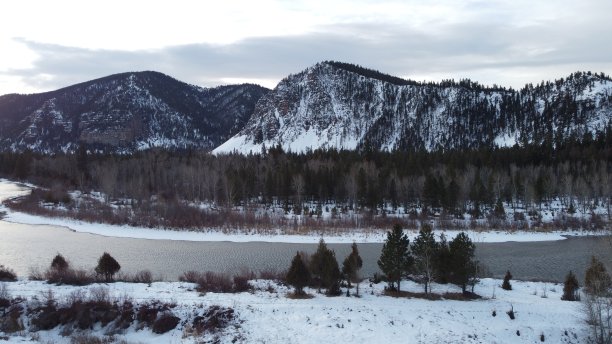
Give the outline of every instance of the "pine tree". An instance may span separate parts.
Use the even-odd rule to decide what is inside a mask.
[[[381,256],[377,263],[383,273],[387,276],[391,289],[393,289],[395,283],[397,286],[397,292],[401,291],[400,286],[401,279],[411,268],[413,263],[413,259],[409,251],[409,240],[406,234],[403,233],[401,225],[396,224],[391,231],[387,233],[387,238],[383,246]]]
[[[349,289],[351,286],[351,282],[358,282],[358,270],[360,270],[363,264],[362,259],[359,254],[357,245],[354,241],[351,247],[353,251],[346,257],[343,263],[342,272],[346,279],[348,284]]]
[[[437,246],[437,251],[434,262],[435,272],[434,276],[435,276],[437,282],[444,284],[449,283],[451,278],[452,264],[452,259],[446,237],[444,233],[440,233],[440,240]]]
[[[69,266],[68,262],[65,259],[62,255],[58,253],[53,259],[51,264],[51,268],[58,271],[62,271],[66,270]]]
[[[320,238],[319,244],[315,253],[311,256],[309,264],[309,269],[311,273],[313,278],[317,284],[319,294],[321,292],[322,282],[322,275],[323,273],[325,256],[328,249],[325,242],[323,238]]]
[[[567,301],[575,301],[579,300],[577,293],[579,288],[579,284],[577,279],[575,275],[570,271],[566,277],[564,282],[563,293],[561,299]]]
[[[119,263],[108,253],[105,251],[98,261],[98,265],[95,268],[95,272],[100,275],[104,276],[106,282],[112,281],[114,274],[118,272],[121,267]]]
[[[590,265],[586,271],[585,276],[585,287],[587,292],[594,295],[605,295],[612,286],[612,282],[611,278],[602,262],[598,260],[593,256],[592,257]]]
[[[435,239],[432,228],[429,224],[424,223],[421,227],[418,237],[414,239],[413,243],[411,245],[411,250],[414,257],[414,264],[415,272],[419,277],[420,281],[424,284],[424,290],[427,295],[430,291],[429,284],[433,282],[435,269],[434,263],[437,254],[438,246]]]
[[[471,277],[475,274],[476,266],[475,262],[473,261],[475,249],[475,246],[465,232],[461,232],[450,242],[449,247],[450,255],[452,258],[452,275],[451,279],[453,283],[461,286],[463,292],[466,292],[467,285]]]
[[[310,264],[310,270],[317,283],[319,294],[321,291],[321,287],[325,287],[327,289],[327,293],[333,295],[338,293],[339,289],[339,285],[338,281],[340,277],[340,272],[334,252],[328,248],[323,239],[321,238],[316,252],[311,257]]]
[[[502,285],[502,288],[505,290],[512,290],[512,287],[510,281],[512,279],[512,275],[509,270],[508,270],[505,275]]]
[[[493,215],[497,218],[502,219],[505,217],[505,210],[502,202],[501,199],[498,198],[498,199],[495,206],[493,211]]]
[[[287,273],[286,277],[286,281],[295,288],[295,295],[303,295],[304,293],[303,288],[310,282],[311,278],[310,272],[302,259],[300,252],[297,252],[293,259],[290,267]]]
[[[340,295],[341,292],[340,287],[340,279],[341,275],[337,260],[334,251],[328,249],[325,253],[323,260],[323,268],[321,277],[322,279],[323,285],[326,289],[326,294],[334,296]]]

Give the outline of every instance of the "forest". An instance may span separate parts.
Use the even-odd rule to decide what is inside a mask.
[[[465,150],[396,152],[318,150],[301,154],[284,152],[278,147],[272,147],[262,154],[244,155],[233,154],[216,156],[202,151],[175,151],[152,149],[130,155],[110,154],[91,154],[82,149],[73,154],[44,155],[30,152],[17,153],[9,152],[0,153],[0,175],[7,178],[31,182],[44,188],[33,192],[31,197],[11,204],[23,210],[51,211],[49,205],[62,204],[62,209],[72,211],[75,217],[94,220],[101,215],[105,222],[177,228],[270,226],[335,227],[345,228],[366,227],[387,228],[399,218],[407,228],[417,228],[421,219],[432,219],[444,227],[462,228],[481,225],[514,229],[545,228],[602,229],[609,221],[612,196],[612,134],[609,130],[594,137],[588,134],[581,138],[568,140],[561,144],[535,145]],[[95,204],[72,201],[68,191],[78,191],[82,196],[100,192]],[[542,221],[542,212],[547,209],[553,213],[553,221]],[[275,212],[285,216],[270,216]]]

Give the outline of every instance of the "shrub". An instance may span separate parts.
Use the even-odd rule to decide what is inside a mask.
[[[513,307],[514,306],[511,306],[511,310],[510,310],[506,312],[511,320],[514,320],[515,318],[515,313]]]
[[[585,276],[585,287],[588,292],[595,295],[605,295],[612,286],[612,282],[611,278],[602,262],[598,261],[593,255],[590,265],[586,271]]]
[[[249,279],[247,276],[243,275],[237,275],[233,277],[233,283],[234,281],[233,290],[235,292],[245,292],[251,290],[251,287],[249,283],[248,284]]]
[[[502,288],[505,290],[512,290],[512,287],[510,281],[512,278],[512,276],[509,270],[507,271],[502,284]]]
[[[222,307],[217,305],[212,305],[201,315],[195,317],[192,323],[192,327],[195,334],[199,335],[205,332],[215,333],[227,327],[235,318],[234,310],[231,308]]]
[[[117,278],[117,282],[118,281],[133,283],[138,283],[151,284],[153,281],[153,279],[151,271],[147,270],[141,270],[132,275],[128,274],[119,274]]]
[[[2,265],[0,265],[0,281],[16,281],[17,277],[14,271],[11,269]]]
[[[44,279],[49,283],[60,285],[64,284],[67,285],[82,286],[90,284],[94,282],[95,280],[94,276],[89,272],[85,270],[81,269],[71,269],[69,268],[64,270],[48,269],[44,274]]]
[[[281,272],[273,270],[263,270],[259,272],[259,277],[260,279],[269,280],[280,281],[284,281],[286,277],[286,271],[281,271]]]
[[[208,271],[197,281],[198,285],[197,290],[203,292],[227,293],[232,292],[233,288],[233,284],[231,279],[228,274],[216,273]]]
[[[103,275],[106,281],[109,282],[113,280],[113,276],[119,271],[121,267],[119,263],[108,253],[105,251],[98,261],[98,264],[95,269],[95,272],[100,275]]]
[[[202,277],[201,273],[194,271],[189,271],[183,273],[183,274],[179,276],[179,281],[183,282],[194,283],[198,283],[199,279],[203,278]]]
[[[180,318],[179,318],[170,312],[165,312],[155,320],[152,326],[152,331],[157,334],[163,334],[172,330],[179,324]]]
[[[62,255],[58,253],[53,259],[51,263],[51,269],[57,270],[60,271],[66,270],[69,266],[68,262],[65,259]]]
[[[571,270],[566,277],[564,284],[563,290],[563,294],[561,299],[567,301],[577,301],[580,299],[577,293],[579,288],[579,284],[577,279]]]

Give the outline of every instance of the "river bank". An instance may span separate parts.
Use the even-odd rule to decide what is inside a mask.
[[[0,211],[5,213],[2,220],[8,222],[33,225],[46,225],[64,227],[74,231],[112,237],[145,239],[214,242],[224,241],[239,242],[303,243],[317,243],[321,237],[328,243],[383,243],[386,238],[386,230],[368,228],[364,229],[356,228],[349,231],[336,231],[330,230],[322,231],[312,230],[305,234],[289,233],[279,228],[270,228],[264,233],[254,230],[222,230],[211,228],[202,228],[198,230],[181,230],[162,228],[151,228],[88,222],[62,217],[49,217],[14,211],[0,204]],[[586,236],[609,235],[610,230],[596,231],[570,230],[560,231],[518,231],[482,230],[464,230],[475,243],[526,242],[563,240],[569,237],[581,237]],[[27,195],[31,186],[24,185],[9,181],[0,179],[0,203],[10,198]],[[452,230],[434,229],[436,236],[443,233],[448,237],[454,237],[460,230]],[[413,229],[404,230],[411,239],[418,235],[418,230]]]

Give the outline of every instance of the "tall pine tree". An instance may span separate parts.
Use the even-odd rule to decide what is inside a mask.
[[[286,277],[286,281],[295,288],[295,295],[304,295],[304,291],[303,288],[309,284],[311,277],[310,273],[307,267],[302,258],[301,252],[297,252],[293,259],[290,267],[287,273]]]
[[[434,264],[438,248],[433,232],[432,227],[428,224],[424,223],[421,227],[418,237],[414,239],[411,245],[411,250],[414,257],[414,269],[419,279],[424,285],[424,290],[427,295],[430,291],[429,284],[433,282],[435,269]]]
[[[391,231],[387,233],[387,238],[383,246],[381,255],[377,263],[380,268],[387,278],[389,282],[391,289],[394,289],[394,285],[397,285],[397,292],[401,291],[400,286],[402,277],[410,271],[413,263],[413,259],[409,251],[409,240],[406,234],[404,234],[401,225],[396,224]]]
[[[475,252],[475,246],[465,232],[461,232],[450,242],[449,247],[450,255],[452,258],[452,270],[451,279],[453,283],[459,285],[464,293],[466,292],[467,285],[470,279],[476,273],[476,264],[473,259]]]

